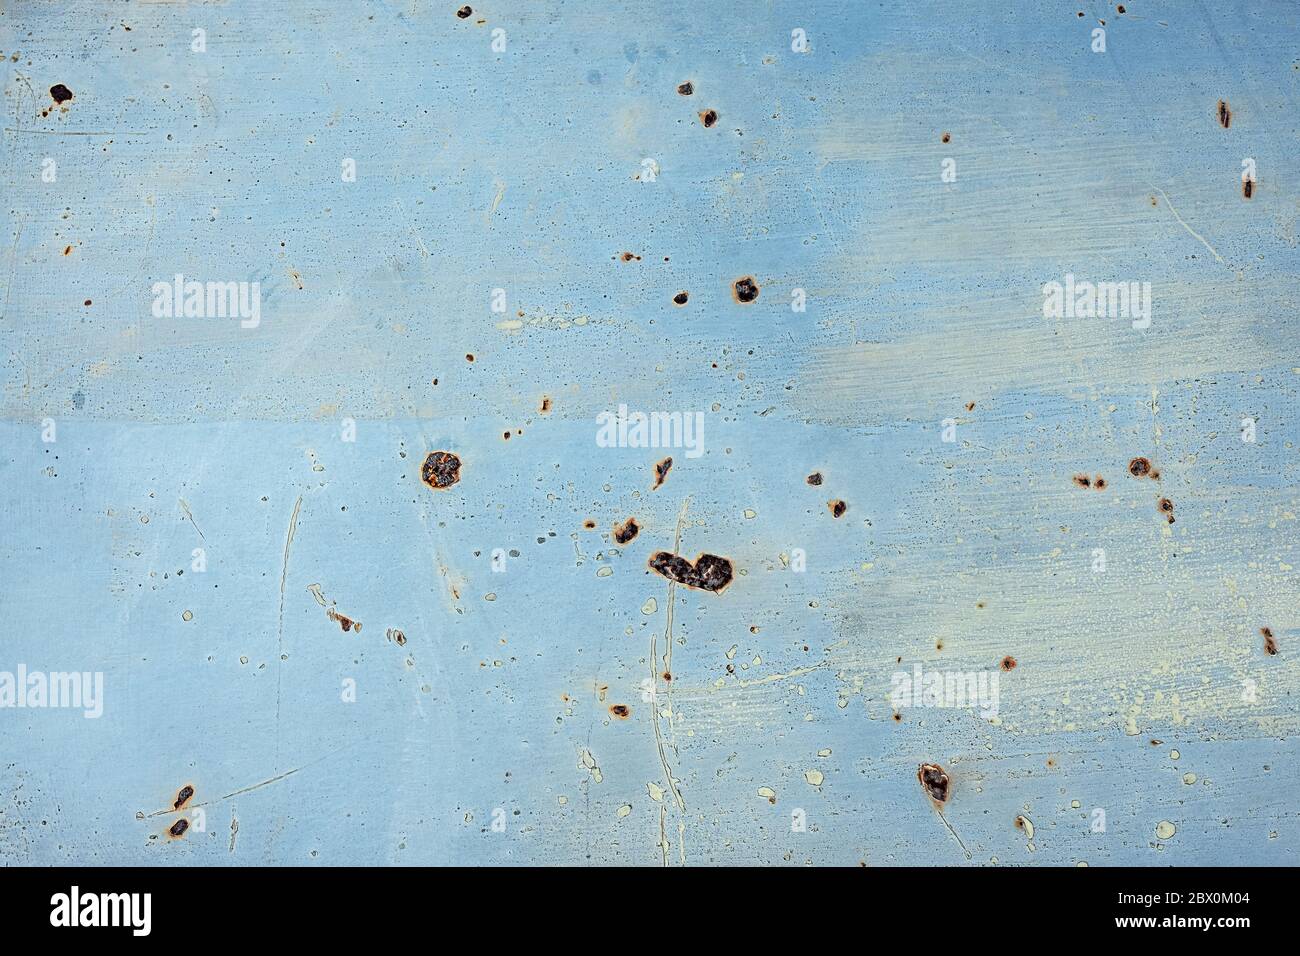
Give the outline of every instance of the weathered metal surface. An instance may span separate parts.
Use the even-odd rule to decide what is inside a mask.
[[[0,856],[6,863],[1155,864],[1296,863],[1296,543],[1298,10],[1293,4],[1013,4],[492,2],[459,17],[456,3],[31,3],[5,3],[0,21],[4,65],[0,609],[0,705]],[[32,705],[32,674],[100,674],[102,715]],[[1079,283],[1134,282],[1133,315],[1050,313],[1055,281],[1074,306]],[[683,414],[674,448],[643,447],[598,416],[619,410]],[[186,307],[186,281],[234,283],[233,315]],[[973,676],[976,701],[925,697],[929,674]]]

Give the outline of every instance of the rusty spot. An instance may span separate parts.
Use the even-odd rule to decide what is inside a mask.
[[[828,502],[828,506],[833,516],[838,519],[844,515],[847,509],[847,504],[842,500],[836,499]]]
[[[720,592],[730,584],[733,578],[733,565],[729,559],[706,553],[699,554],[693,563],[680,556],[661,550],[651,556],[647,564],[650,569],[674,582],[691,588],[713,592]]]
[[[752,276],[744,276],[732,282],[732,290],[733,298],[738,302],[744,304],[750,303],[757,299],[760,289]]]
[[[596,523],[594,519],[588,519],[583,522],[584,529],[591,530],[596,528]]]
[[[1117,5],[1116,9],[1117,13],[1121,15],[1126,13],[1126,9],[1124,5],[1120,4],[1122,5]]]
[[[445,451],[435,451],[429,453],[423,464],[421,472],[422,481],[432,489],[444,489],[458,483],[461,465],[461,459],[453,453]]]
[[[918,768],[917,777],[929,797],[938,805],[946,803],[950,795],[950,778],[942,766],[930,763],[923,763]]]
[[[673,465],[673,459],[669,456],[656,463],[654,467],[654,482],[652,486],[652,490],[656,490],[664,484]]]
[[[718,115],[716,111],[712,109],[707,109],[699,112],[699,117],[704,127],[709,128],[713,127],[716,123],[718,119]]]
[[[621,545],[626,544],[634,539],[638,535],[640,528],[634,517],[629,517],[626,521],[615,525],[613,531],[613,535],[616,542]]]
[[[1174,508],[1173,502],[1167,498],[1161,498],[1158,503],[1158,507],[1161,512],[1167,515],[1168,523],[1174,523],[1175,519],[1173,514]]]
[[[945,144],[949,143],[951,139],[950,133],[944,131],[941,136],[941,142]]]
[[[170,837],[178,839],[184,835],[189,828],[189,820],[182,818],[175,821],[168,830]]]
[[[471,353],[467,353],[465,356],[467,362],[473,363],[475,360],[475,356]]]
[[[896,722],[902,722],[902,717],[901,713],[896,712],[892,715],[892,719]]]
[[[1243,180],[1242,185],[1242,193],[1244,198],[1249,200],[1253,197],[1254,180],[1248,177]]]
[[[672,300],[676,306],[683,306],[688,303],[689,295],[687,291],[683,290],[674,295]]]
[[[471,7],[466,5],[458,9],[456,12],[457,17],[461,19],[466,19],[472,15],[473,11]]]
[[[338,623],[344,632],[349,632],[355,628],[359,633],[362,628],[362,624],[338,612],[333,607],[326,610],[329,619]]]
[[[1072,479],[1074,483],[1080,487],[1085,488],[1091,487],[1091,479],[1085,474],[1077,474]]]
[[[173,804],[173,810],[179,810],[185,806],[188,801],[192,798],[195,792],[195,788],[191,785],[187,784],[178,791],[176,799]]]
[[[811,486],[820,486],[823,482],[823,475],[819,472],[813,472],[806,477],[806,483]]]
[[[969,412],[973,411],[976,406],[976,404],[973,400],[965,405],[965,410]]]
[[[548,414],[552,408],[552,399],[548,396],[543,396],[539,408],[539,412],[542,414]]]
[[[629,251],[624,251],[620,257],[624,263],[625,262],[640,261],[642,257]]]
[[[60,83],[51,87],[49,91],[56,104],[62,104],[73,99],[73,92],[65,85]]]
[[[64,248],[63,255],[66,256],[70,255],[73,247],[69,245]]]
[[[1014,657],[1007,655],[1001,661],[999,667],[1004,671],[1010,671],[1014,669],[1018,663]]]
[[[685,96],[689,96],[693,94],[694,90],[693,83],[689,80],[678,85],[676,89],[678,94]]]
[[[508,430],[503,433],[503,440],[510,440],[511,434]]]
[[[613,704],[608,709],[610,714],[616,718],[624,720],[630,718],[631,710],[627,705],[623,704]]]
[[[1107,486],[1107,481],[1101,476],[1099,475],[1094,477],[1093,484],[1094,488],[1098,490],[1104,490]]]
[[[1225,129],[1230,127],[1231,119],[1231,111],[1226,100],[1220,99],[1217,105],[1217,114],[1220,125]]]
[[[1278,652],[1278,648],[1276,640],[1270,628],[1268,627],[1262,627],[1260,632],[1264,638],[1264,651],[1271,656],[1275,656]]]
[[[1141,478],[1148,476],[1151,471],[1151,464],[1150,460],[1144,457],[1135,457],[1129,462],[1128,469],[1129,473],[1134,477]]]
[[[661,678],[666,682],[670,682],[674,679],[670,671],[665,671],[661,674]]]
[[[88,307],[92,305],[92,300],[88,299],[85,299],[83,305],[87,307]]]

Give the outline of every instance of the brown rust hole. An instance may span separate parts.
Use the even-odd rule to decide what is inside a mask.
[[[627,544],[635,538],[639,533],[640,529],[639,525],[634,517],[629,517],[626,521],[615,525],[613,531],[613,536],[616,542],[621,545]]]
[[[896,722],[902,722],[902,716],[900,712],[896,712],[892,715],[892,719]]]
[[[632,710],[625,704],[613,704],[608,709],[610,714],[618,719],[625,720],[629,718]]]
[[[1129,473],[1134,477],[1141,478],[1148,476],[1151,471],[1151,463],[1149,459],[1144,457],[1135,457],[1129,462],[1128,469]]]
[[[838,519],[846,513],[847,505],[843,500],[836,499],[828,502],[828,507],[833,516]]]
[[[595,529],[597,525],[595,520],[591,519],[588,519],[583,522],[583,527],[588,530],[592,530]]]
[[[654,465],[654,482],[651,490],[655,490],[662,486],[666,480],[673,465],[673,461],[672,457],[666,457]]]
[[[1220,125],[1225,129],[1230,127],[1231,120],[1232,116],[1228,101],[1221,99],[1217,105],[1217,114]]]
[[[1013,656],[1007,655],[1001,660],[999,665],[1002,670],[1008,672],[1016,668],[1018,662]]]
[[[687,81],[678,85],[676,89],[677,93],[684,96],[691,96],[694,92],[694,87],[692,81]]]
[[[629,251],[624,251],[619,257],[624,262],[641,261],[641,256]]]
[[[171,838],[177,839],[182,838],[189,828],[189,821],[184,818],[180,818],[173,823],[168,829],[168,833]]]
[[[1267,654],[1271,656],[1276,656],[1278,652],[1278,645],[1270,627],[1261,627],[1260,632],[1264,639],[1264,649]]]
[[[179,810],[183,808],[193,796],[195,792],[195,788],[191,785],[187,784],[180,789],[173,804],[173,810]]]
[[[474,13],[470,6],[466,5],[459,8],[456,12],[456,16],[461,19],[467,19]]]
[[[689,299],[689,293],[683,290],[674,295],[672,299],[675,305],[680,306],[686,305]]]
[[[819,472],[813,472],[806,477],[806,483],[811,486],[820,486],[823,482],[823,475]]]
[[[1175,522],[1175,518],[1173,513],[1174,509],[1174,503],[1168,498],[1160,498],[1158,504],[1158,509],[1167,516],[1167,521],[1171,524]]]
[[[744,304],[751,303],[757,299],[760,292],[760,288],[752,276],[745,276],[735,280],[732,284],[732,290],[733,298],[738,302]]]
[[[941,135],[941,142],[945,144],[950,143],[951,139],[951,134],[945,131]]]
[[[1242,183],[1242,194],[1244,198],[1248,200],[1252,198],[1254,189],[1254,180],[1250,178],[1245,178]]]
[[[361,624],[353,619],[336,611],[333,607],[327,610],[327,617],[331,620],[339,624],[341,628],[344,632],[350,632],[355,628],[359,633],[361,629]]]
[[[678,555],[661,550],[651,556],[648,562],[649,569],[674,582],[695,589],[721,593],[732,581],[734,573],[732,562],[727,558],[705,553],[699,554],[693,563]]]
[[[699,118],[704,127],[709,128],[713,127],[718,122],[718,115],[716,111],[712,109],[707,109],[699,112]]]
[[[1093,482],[1093,487],[1097,490],[1104,490],[1107,486],[1107,482],[1105,478],[1099,475],[1094,477]]]
[[[552,409],[552,399],[548,396],[543,396],[539,406],[539,412],[542,414],[548,414]]]
[[[951,789],[949,776],[941,765],[930,763],[923,763],[918,768],[917,777],[929,797],[937,804],[942,805],[946,803],[949,798]]]
[[[475,361],[475,356],[471,353],[466,353],[465,358],[467,362],[472,363]]]
[[[1085,474],[1077,474],[1072,479],[1075,484],[1083,488],[1091,488],[1091,479]]]
[[[65,85],[61,83],[52,86],[49,91],[51,96],[57,105],[73,99],[73,92]]]
[[[421,473],[422,481],[432,489],[444,489],[450,487],[458,482],[461,465],[461,460],[456,454],[445,451],[435,451],[429,453],[422,466]]]

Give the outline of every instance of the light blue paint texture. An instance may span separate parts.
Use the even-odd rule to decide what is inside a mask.
[[[463,20],[447,2],[10,3],[0,13],[4,89],[0,439],[0,670],[103,672],[103,717],[68,709],[0,709],[0,858],[6,863],[234,864],[1297,864],[1297,526],[1298,8],[1290,3],[1007,4],[486,2]],[[651,491],[656,449],[597,447],[596,415],[618,407],[704,414],[704,450]],[[1152,322],[1044,318],[1042,285],[1065,278],[1152,283]],[[260,282],[261,321],[153,316],[151,286],[179,274],[202,281]],[[893,708],[891,678],[924,669],[1000,674],[998,722],[958,708]],[[738,576],[720,595],[668,585],[646,562],[675,543],[683,553],[729,556]],[[459,484],[437,492],[420,483],[420,462],[440,448],[463,458]],[[952,780],[942,819],[916,780],[921,762],[942,763]],[[177,788],[195,786],[191,832],[169,840]],[[762,288],[756,303],[734,302],[730,282],[751,274]],[[311,586],[364,628],[344,633]],[[632,515],[643,530],[620,548],[610,529]],[[1160,482],[1126,474],[1132,456],[1151,458]],[[1254,160],[1254,196],[1242,198],[1243,160]]]

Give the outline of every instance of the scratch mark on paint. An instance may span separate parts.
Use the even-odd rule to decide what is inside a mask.
[[[1170,210],[1181,226],[1191,235],[1203,244],[1207,250],[1213,254],[1217,261],[1226,266],[1227,264],[1221,255],[1209,244],[1207,240],[1194,230],[1186,223],[1168,198],[1163,189],[1159,187],[1152,187],[1156,189],[1164,199]]]
[[[189,504],[182,498],[179,499],[180,506],[185,516],[194,527],[200,538],[206,543],[206,539],[201,530],[197,525],[193,516]]]

